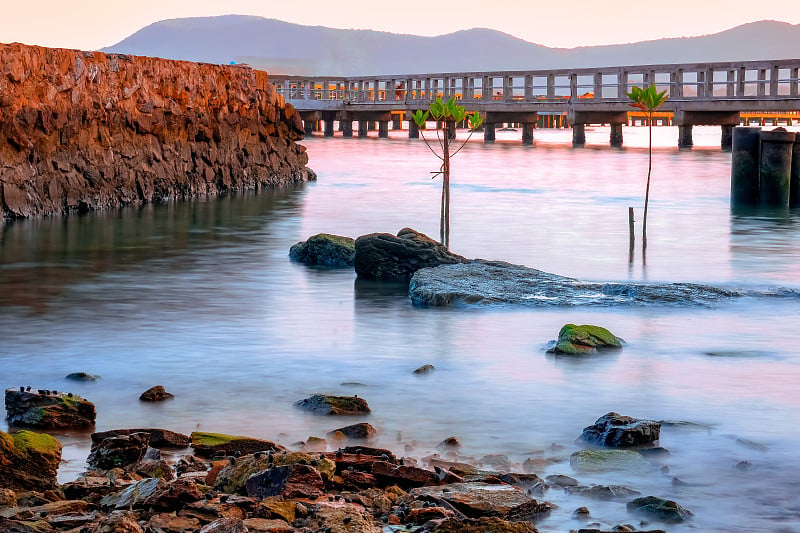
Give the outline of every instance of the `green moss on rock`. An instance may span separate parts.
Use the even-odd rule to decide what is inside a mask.
[[[338,268],[352,267],[354,263],[355,251],[355,240],[349,237],[322,233],[313,236],[305,241],[298,242],[290,248],[290,258],[295,261],[301,262],[308,265],[317,265]]]
[[[599,350],[616,349],[621,349],[624,341],[621,338],[617,337],[607,329],[596,325],[586,325],[566,324],[561,329],[555,347],[549,350],[554,353],[577,355],[593,353]]]
[[[22,430],[14,434],[13,438],[14,446],[18,452],[30,455],[33,454],[49,456],[57,456],[60,458],[62,450],[62,445],[57,439],[48,434]]]
[[[262,440],[249,437],[206,432],[192,432],[191,437],[191,446],[199,456],[212,456],[216,454],[226,455],[238,452],[242,454],[248,454],[263,451],[282,451],[286,449],[270,441]]]

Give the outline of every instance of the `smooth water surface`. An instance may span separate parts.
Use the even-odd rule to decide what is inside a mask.
[[[423,144],[394,131],[390,140],[315,137],[304,142],[320,181],[293,188],[70,217],[8,223],[0,232],[0,374],[5,388],[22,385],[72,391],[93,400],[98,410],[97,430],[127,427],[164,427],[188,433],[196,429],[250,435],[289,444],[360,420],[308,416],[292,407],[293,402],[317,392],[355,394],[368,399],[381,444],[409,457],[424,458],[447,436],[458,436],[466,459],[504,452],[517,464],[530,457],[554,459],[544,474],[564,473],[588,483],[623,484],[649,494],[675,499],[696,514],[688,524],[660,526],[672,531],[800,531],[800,461],[795,448],[800,435],[800,299],[789,297],[744,298],[707,307],[571,308],[415,308],[397,287],[357,282],[352,271],[308,268],[288,261],[289,246],[319,231],[354,236],[378,231],[395,233],[406,225],[437,237],[440,181],[429,178],[437,162]],[[625,149],[607,147],[608,129],[587,130],[587,148],[572,149],[568,131],[538,130],[535,147],[521,147],[518,132],[500,133],[494,146],[472,141],[453,161],[451,249],[465,256],[500,259],[586,280],[689,281],[769,292],[779,288],[800,288],[800,212],[731,213],[729,205],[730,154],[719,151],[717,128],[695,128],[695,149],[679,152],[674,128],[656,128],[646,262],[641,254],[641,217],[647,166],[646,129],[625,128]],[[610,410],[642,418],[695,423],[663,427],[661,443],[671,453],[643,471],[576,475],[567,461],[583,428]],[[544,345],[568,322],[603,324],[629,343],[623,351],[583,359],[545,355]],[[554,487],[543,496],[561,507],[536,525],[544,533],[582,526],[571,511],[585,504],[601,524],[639,523],[620,502],[599,502],[566,495]],[[58,433],[67,445],[61,480],[73,479],[83,468],[89,445],[88,434]],[[154,384],[163,384],[177,398],[161,404],[140,403],[137,395]],[[628,254],[628,206],[636,207],[637,241],[632,263]],[[81,370],[103,376],[95,383],[66,383],[65,374]],[[437,368],[431,375],[417,376],[411,371],[428,362]]]

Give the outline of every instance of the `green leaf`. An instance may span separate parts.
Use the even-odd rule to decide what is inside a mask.
[[[469,121],[469,125],[471,129],[476,129],[480,127],[483,123],[484,117],[477,112],[476,112],[468,116]]]
[[[418,127],[423,128],[427,120],[429,115],[429,111],[416,110],[416,111],[412,116],[413,120]]]

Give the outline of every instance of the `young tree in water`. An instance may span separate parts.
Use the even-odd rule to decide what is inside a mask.
[[[431,103],[428,111],[417,110],[412,118],[421,131],[429,117],[435,120],[444,122],[444,135],[440,137],[438,129],[436,133],[441,153],[437,152],[428,140],[422,135],[424,141],[434,155],[440,159],[442,163],[439,171],[433,173],[433,178],[441,174],[443,182],[442,187],[440,219],[440,241],[449,250],[450,207],[450,158],[458,153],[469,140],[473,131],[483,123],[483,117],[477,113],[467,114],[465,108],[455,103],[455,96],[446,102],[439,97]],[[469,120],[470,135],[459,147],[451,152],[449,133],[450,125],[466,120]]]
[[[655,84],[652,84],[645,88],[633,86],[631,92],[626,95],[632,100],[631,106],[641,109],[647,116],[649,132],[649,160],[645,199],[643,221],[643,250],[646,249],[647,243],[646,231],[650,182],[652,166],[652,122],[654,112],[665,102],[667,98],[666,91],[657,92]]]

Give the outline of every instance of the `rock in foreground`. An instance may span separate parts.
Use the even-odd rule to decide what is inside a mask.
[[[618,338],[605,328],[593,325],[584,325],[566,324],[560,330],[557,341],[554,347],[549,351],[556,354],[583,355],[593,353],[599,350],[621,349],[623,343],[622,339]]]
[[[57,472],[61,459],[62,446],[58,440],[49,435],[22,430],[12,435],[0,431],[0,487],[16,489],[42,491],[57,488]]]
[[[375,233],[362,236],[355,240],[355,270],[359,277],[369,279],[392,280],[408,280],[414,272],[422,268],[447,264],[464,263],[468,259],[448,251],[442,244],[421,233],[409,228],[403,228],[396,236],[386,233]]]
[[[613,411],[599,418],[593,425],[585,427],[580,438],[588,442],[602,446],[613,447],[627,447],[649,445],[657,441],[660,435],[660,423],[650,420],[640,420],[627,416],[620,415]]]
[[[218,433],[198,432],[192,432],[191,437],[191,446],[197,455],[204,457],[210,457],[216,455],[229,455],[237,453],[242,454],[250,454],[263,451],[281,451],[286,449],[270,441],[262,440],[244,436],[236,436]]]
[[[674,501],[652,496],[646,496],[648,497],[638,498],[627,503],[626,507],[628,511],[647,514],[655,518],[670,522],[681,522],[691,517],[694,514]]]
[[[553,274],[527,267],[499,261],[474,260],[463,264],[445,264],[431,268],[420,269],[410,278],[409,297],[415,304],[438,306],[480,304],[509,304],[542,307],[565,306],[598,306],[660,304],[683,305],[693,304],[708,305],[719,300],[738,296],[742,293],[709,286],[685,283],[592,283]]]
[[[354,396],[338,396],[317,394],[297,402],[296,401],[295,406],[318,415],[354,415],[367,414],[371,411],[365,399]]]
[[[76,395],[56,391],[32,389],[24,391],[15,389],[6,389],[5,394],[5,405],[9,424],[13,424],[41,428],[85,428],[95,425],[96,413],[94,404]]]
[[[292,260],[313,266],[317,265],[335,268],[346,268],[353,267],[355,256],[355,240],[349,237],[323,233],[312,236],[305,241],[298,242],[290,248],[289,256]]]

